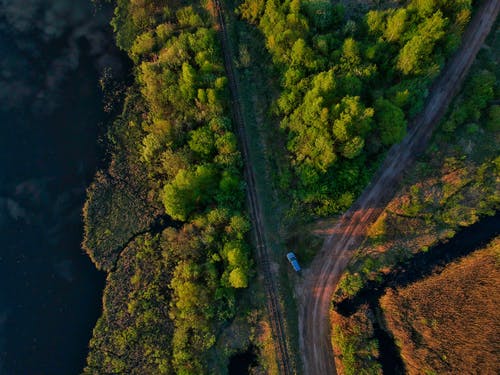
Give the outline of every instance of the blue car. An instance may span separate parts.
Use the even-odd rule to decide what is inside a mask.
[[[295,271],[297,272],[301,271],[301,268],[298,262],[294,253],[293,252],[289,252],[288,254],[287,252],[287,258],[292,265]]]

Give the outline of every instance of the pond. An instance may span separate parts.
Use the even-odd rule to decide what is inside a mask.
[[[230,359],[228,370],[229,375],[246,375],[250,374],[250,369],[257,364],[257,360],[256,349],[254,346],[250,346],[246,351],[234,354]]]

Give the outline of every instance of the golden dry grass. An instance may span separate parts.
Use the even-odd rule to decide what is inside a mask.
[[[263,364],[267,366],[266,370],[268,375],[274,375],[279,373],[277,362],[276,353],[271,328],[268,321],[262,320],[259,327],[257,335],[257,342],[260,349],[260,355],[262,359]]]
[[[398,290],[391,289],[380,299],[387,325],[401,348],[401,353],[409,374],[500,374],[500,292],[500,237],[496,237],[487,248],[477,251],[465,258],[446,267],[443,272]]]

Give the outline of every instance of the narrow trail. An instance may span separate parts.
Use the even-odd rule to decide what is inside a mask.
[[[238,136],[241,150],[244,161],[244,173],[247,186],[247,199],[253,226],[257,256],[258,270],[263,274],[266,296],[267,308],[271,326],[279,368],[281,374],[296,374],[288,351],[282,311],[279,302],[278,285],[270,266],[269,250],[264,233],[261,205],[256,192],[255,173],[249,157],[249,147],[239,99],[238,83],[235,77],[230,43],[227,34],[227,30],[223,14],[224,10],[219,0],[214,0],[217,20],[226,72],[229,82],[229,87],[231,95],[232,113]]]
[[[432,88],[424,110],[410,125],[409,132],[403,141],[390,149],[384,162],[370,184],[351,208],[344,214],[333,228],[333,233],[325,242],[322,248],[307,271],[300,298],[299,317],[300,350],[303,360],[305,373],[312,375],[327,375],[336,373],[331,343],[329,316],[331,297],[337,283],[356,249],[360,246],[370,225],[376,220],[395,193],[404,171],[413,163],[417,155],[424,150],[434,130],[453,98],[458,92],[479,50],[490,31],[500,10],[500,0],[485,0],[465,31],[461,46]]]

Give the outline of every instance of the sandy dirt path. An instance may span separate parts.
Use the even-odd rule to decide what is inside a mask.
[[[424,150],[434,130],[453,98],[458,92],[479,50],[490,31],[500,10],[500,0],[485,0],[468,26],[464,34],[461,47],[450,61],[444,71],[433,86],[424,110],[410,125],[410,130],[401,143],[391,148],[384,162],[370,184],[351,208],[345,213],[334,227],[329,237],[305,274],[304,284],[301,288],[299,316],[300,350],[306,374],[315,375],[336,374],[330,334],[329,311],[332,294],[355,249],[359,247],[365,237],[367,229],[376,220],[395,193],[403,173],[414,161],[417,155]]]

